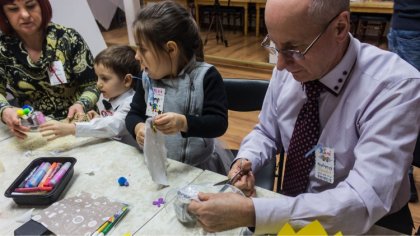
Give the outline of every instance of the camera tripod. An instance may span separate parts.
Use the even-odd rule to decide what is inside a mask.
[[[204,45],[206,45],[208,40],[208,37],[211,31],[213,25],[215,25],[216,29],[216,40],[218,44],[219,38],[223,44],[224,42],[225,47],[228,47],[228,42],[224,35],[222,20],[222,16],[221,7],[219,0],[215,0],[214,4],[213,5],[213,13],[209,27],[204,41]],[[228,0],[228,7],[230,4],[230,0]]]

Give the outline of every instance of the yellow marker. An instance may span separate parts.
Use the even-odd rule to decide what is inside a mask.
[[[92,235],[92,236],[96,236],[100,234],[105,228],[109,223],[109,221],[107,221],[101,225]]]

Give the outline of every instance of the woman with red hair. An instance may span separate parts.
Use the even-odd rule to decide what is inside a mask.
[[[86,43],[77,31],[51,22],[52,12],[49,0],[0,0],[0,29],[3,33],[0,37],[0,115],[1,121],[7,125],[13,134],[22,139],[26,137],[25,133],[29,129],[21,126],[16,112],[18,108],[11,105],[6,98],[6,90],[12,94],[17,101],[17,106],[30,105],[36,110],[42,111],[46,115],[56,119],[72,118],[76,113],[82,113],[93,108],[99,96],[99,92],[96,87],[96,78],[93,67],[93,57]]]

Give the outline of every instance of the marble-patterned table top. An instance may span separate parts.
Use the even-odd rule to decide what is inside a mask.
[[[149,222],[136,233],[136,235],[152,235],[165,234],[188,235],[202,235],[207,233],[198,225],[194,226],[188,226],[184,225],[177,220],[174,209],[173,201],[169,204],[165,205],[165,210],[160,212]],[[227,177],[214,172],[206,170],[191,183],[197,185],[210,186],[207,188],[222,188],[222,185],[213,187],[213,184],[217,183],[226,179]],[[245,228],[239,228],[217,233],[213,233],[212,235],[242,235],[249,231]],[[275,197],[279,194],[262,188],[256,187],[257,192],[256,193],[257,197]]]
[[[193,226],[186,226],[182,224],[177,220],[172,202],[169,204],[165,205],[165,211],[160,212],[149,222],[136,233],[136,235],[158,235],[162,234],[167,235],[167,234],[184,235],[209,235],[202,228],[197,225]],[[212,185],[226,179],[226,176],[225,176],[206,170],[194,180],[191,184],[204,185]],[[378,226],[374,225],[365,235],[403,235],[399,233],[379,226]],[[246,228],[237,228],[232,230],[209,234],[212,235],[248,235],[253,234]],[[258,187],[256,189],[256,197],[274,198],[278,196],[278,193]]]
[[[202,170],[176,161],[169,160],[168,175],[170,186],[165,188],[160,187],[152,181],[145,164],[143,154],[137,149],[113,140],[91,138],[78,141],[75,137],[67,138],[68,142],[57,142],[55,144],[65,143],[66,147],[59,152],[52,150],[59,147],[50,145],[45,149],[38,146],[30,151],[26,150],[27,146],[23,145],[13,137],[0,142],[0,160],[4,166],[4,172],[0,173],[0,190],[5,191],[15,179],[33,159],[38,157],[59,156],[64,157],[68,156],[77,158],[74,175],[66,191],[61,195],[60,199],[75,195],[82,191],[124,202],[130,204],[130,210],[125,217],[111,233],[117,235],[136,232],[141,226],[145,224],[164,208],[151,204],[157,199],[161,197],[165,198],[166,194],[172,189],[187,185],[202,173]],[[35,208],[34,213],[46,207],[28,206],[19,206],[12,199],[6,198],[3,194],[0,198],[0,235],[11,235],[22,223],[16,221],[28,210]],[[118,186],[117,179],[122,176],[126,177],[129,183],[129,187]]]
[[[128,203],[131,210],[112,232],[111,230],[110,235],[121,235],[127,233],[138,235],[160,235],[165,234],[188,235],[207,234],[199,227],[186,227],[177,220],[173,207],[174,191],[179,188],[189,184],[210,185],[225,180],[227,177],[210,171],[206,171],[178,162],[169,160],[168,175],[170,186],[165,188],[161,188],[153,182],[146,167],[142,153],[135,148],[118,142],[106,139],[65,137],[54,142],[47,143],[37,134],[30,134],[29,142],[22,142],[4,132],[8,130],[0,128],[0,161],[4,168],[0,173],[0,190],[5,191],[14,180],[32,160],[38,157],[68,156],[77,158],[74,175],[66,191],[61,195],[60,199],[73,196],[82,191]],[[18,221],[26,211],[34,209],[34,214],[48,206],[18,206],[12,199],[6,198],[3,194],[0,198],[0,235],[12,235],[15,229],[19,227],[22,223]],[[371,235],[380,234],[397,234],[399,233],[374,225],[367,234]],[[257,197],[277,197],[277,193],[263,189],[257,187]],[[222,232],[214,235],[238,235],[249,231],[243,228],[239,228]],[[129,180],[129,187],[121,187],[117,184],[117,180],[121,175]],[[161,197],[167,198],[165,206],[157,207],[151,203]]]
[[[9,131],[7,126],[1,122],[0,123],[0,142],[11,137],[12,137],[12,135]]]

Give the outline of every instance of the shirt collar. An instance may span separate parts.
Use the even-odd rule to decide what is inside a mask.
[[[338,64],[333,69],[320,79],[320,82],[333,94],[337,96],[339,95],[346,82],[350,75],[357,58],[357,49],[355,39],[349,34],[350,38],[350,42],[347,50],[344,56]]]
[[[119,96],[111,100],[110,100],[103,98],[103,99],[107,101],[111,104],[112,108],[112,110],[117,110],[117,109],[123,102],[127,97],[134,95],[135,91],[132,89],[130,89],[128,90]]]

